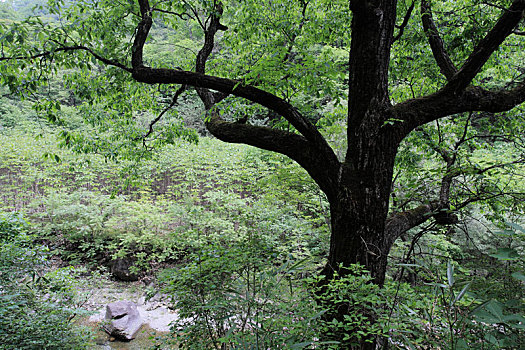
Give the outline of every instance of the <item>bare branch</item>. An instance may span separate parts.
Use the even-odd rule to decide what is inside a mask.
[[[421,128],[421,129],[422,130],[418,129],[424,137],[424,138],[428,143],[429,146],[437,153],[438,153],[447,164],[451,161],[451,158],[448,152],[444,149],[435,144],[430,135],[425,129]],[[441,140],[441,135],[440,137],[440,142]]]
[[[473,203],[485,201],[502,197],[508,197],[515,198],[521,201],[525,200],[525,195],[521,192],[502,192],[496,193],[489,193],[477,194],[456,205],[456,209],[461,209]]]
[[[504,7],[497,4],[486,1],[482,1],[481,3],[491,7],[493,7],[503,11],[507,11],[508,10]]]
[[[182,85],[175,93],[170,104],[153,120],[150,122],[148,131],[143,137],[142,135],[143,144],[145,145],[146,140],[153,132],[153,128],[155,124],[159,122],[164,115],[166,113],[178,103],[178,97],[185,91],[187,87],[186,85]]]
[[[409,21],[415,6],[415,0],[413,0],[405,15],[402,23],[400,26],[396,26],[399,30],[398,34],[392,39],[392,43],[398,40],[403,36],[404,30],[408,24]]]
[[[159,68],[139,67],[134,69],[133,76],[136,81],[151,84],[184,84],[194,86],[198,88],[207,88],[228,94],[238,96],[259,104],[276,112],[285,118],[302,134],[308,139],[319,145],[325,145],[329,148],[327,143],[317,129],[294,107],[284,100],[272,94],[258,88],[249,85],[245,85],[240,81],[207,75],[199,73],[179,70]]]
[[[191,9],[192,13],[193,11],[194,18],[198,23],[201,28],[205,31],[206,30],[206,26],[202,21],[200,18],[198,11],[190,4],[186,1],[183,1],[186,6]]]
[[[187,13],[179,13],[171,11],[165,10],[158,8],[154,8],[153,7],[152,12],[159,12],[161,13],[173,15],[178,17],[183,20],[191,18]]]
[[[8,57],[4,56],[0,57],[0,61],[19,60],[31,60],[39,58],[51,57],[60,52],[85,51],[89,53],[99,61],[107,65],[114,66],[124,70],[131,73],[132,69],[124,65],[119,62],[106,58],[100,55],[91,49],[87,47],[80,45],[73,46],[64,46],[57,48],[53,50],[42,52],[31,55],[25,56],[18,56]]]
[[[433,55],[442,74],[449,80],[450,80],[457,70],[449,55],[444,47],[444,43],[440,36],[437,28],[432,17],[432,13],[430,4],[428,0],[422,0],[421,3],[422,24],[432,50]]]

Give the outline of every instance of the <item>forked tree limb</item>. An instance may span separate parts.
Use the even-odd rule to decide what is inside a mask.
[[[510,110],[525,101],[525,81],[518,83],[515,88],[509,90],[489,91],[482,88],[469,85],[490,57],[513,31],[525,15],[525,0],[514,0],[511,6],[504,11],[494,26],[476,46],[461,68],[456,72],[439,36],[432,18],[429,4],[427,0],[422,0],[422,18],[432,49],[435,59],[444,75],[448,78],[449,82],[440,90],[432,94],[419,98],[412,99],[396,105],[390,109],[394,117],[404,121],[397,127],[402,130],[401,135],[405,136],[414,129],[419,126],[446,116],[469,111],[501,112]]]
[[[255,87],[246,85],[241,81],[205,75],[205,67],[214,45],[214,35],[222,28],[220,24],[220,15],[222,11],[221,3],[217,2],[215,11],[211,15],[204,30],[205,38],[203,46],[197,55],[196,72],[185,71],[172,69],[158,69],[147,67],[143,64],[143,49],[153,22],[151,9],[148,0],[138,0],[140,8],[142,19],[137,26],[132,55],[133,77],[136,81],[151,84],[181,84],[195,86],[209,113],[207,127],[212,134],[225,141],[237,143],[243,143],[284,154],[295,160],[306,169],[327,195],[331,197],[335,196],[335,184],[330,183],[339,169],[340,164],[334,152],[320,133],[297,109],[284,100],[270,93]],[[216,97],[221,98],[231,94],[259,104],[279,114],[289,121],[301,135],[290,132],[255,126],[228,122],[221,119],[214,106]],[[219,94],[210,92],[209,90],[216,90]]]
[[[314,143],[322,153],[320,156],[336,159],[335,155],[326,141],[314,125],[309,122],[297,109],[284,100],[268,92],[252,86],[246,85],[241,81],[211,76],[198,72],[194,72],[171,69],[157,69],[144,66],[142,57],[144,45],[152,25],[151,11],[148,0],[138,0],[141,10],[142,20],[137,26],[132,55],[133,75],[134,79],[140,82],[152,84],[185,84],[200,88],[210,89],[248,99],[278,113],[286,119],[308,140]],[[207,55],[203,52],[203,58]]]
[[[424,31],[427,37],[435,60],[441,72],[448,80],[452,78],[457,71],[457,69],[450,57],[444,46],[444,43],[441,37],[433,19],[431,7],[428,0],[421,0],[421,18]]]
[[[401,38],[404,32],[404,31],[407,26],[413,11],[414,10],[416,1],[414,0],[413,0],[407,11],[404,16],[402,24],[398,26],[396,26],[399,30],[398,34],[392,39],[392,42],[395,42]]]

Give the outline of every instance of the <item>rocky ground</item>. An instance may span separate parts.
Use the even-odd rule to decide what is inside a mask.
[[[94,313],[91,316],[83,318],[80,322],[93,328],[97,335],[97,343],[100,349],[113,349],[130,350],[147,349],[153,344],[153,340],[156,336],[167,334],[171,323],[179,318],[177,311],[170,308],[172,304],[167,296],[160,293],[156,293],[153,285],[147,286],[142,282],[122,282],[114,281],[108,278],[90,278],[78,284],[79,291],[85,301],[81,307]],[[102,330],[101,325],[104,319],[106,304],[121,300],[131,301],[137,304],[137,307],[145,324],[141,329],[134,340],[128,343],[124,342],[114,341]]]

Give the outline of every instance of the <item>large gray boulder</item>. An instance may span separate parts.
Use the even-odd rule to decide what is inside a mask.
[[[106,313],[105,317],[106,321],[104,328],[110,335],[118,339],[128,341],[133,339],[143,323],[143,321],[135,303],[128,301],[119,301],[108,304],[106,307]]]

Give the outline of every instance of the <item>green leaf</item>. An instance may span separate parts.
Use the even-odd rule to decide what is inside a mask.
[[[312,316],[308,319],[308,322],[312,321],[319,318],[329,310],[327,309],[325,309],[321,311]]]
[[[469,282],[460,292],[456,297],[454,301],[454,303],[455,303],[460,300],[461,300],[470,286],[471,284],[471,282]]]
[[[500,260],[515,260],[519,258],[520,257],[516,250],[512,248],[500,248],[496,251],[497,252],[489,255],[490,256],[496,258]]]
[[[411,343],[409,339],[403,334],[402,335],[402,336],[404,340],[408,346],[411,350],[416,350],[415,346]]]
[[[525,282],[525,275],[520,272],[515,272],[510,275],[515,278],[524,282]]]
[[[456,344],[456,350],[470,349],[470,348],[467,343],[464,339],[459,339]]]
[[[519,231],[523,233],[525,233],[525,228],[515,223],[510,222],[506,222],[507,225],[511,227],[517,231]]]
[[[475,317],[477,321],[486,323],[491,324],[495,324],[504,323],[503,306],[497,301],[493,300],[489,300],[476,308],[470,313]]]

